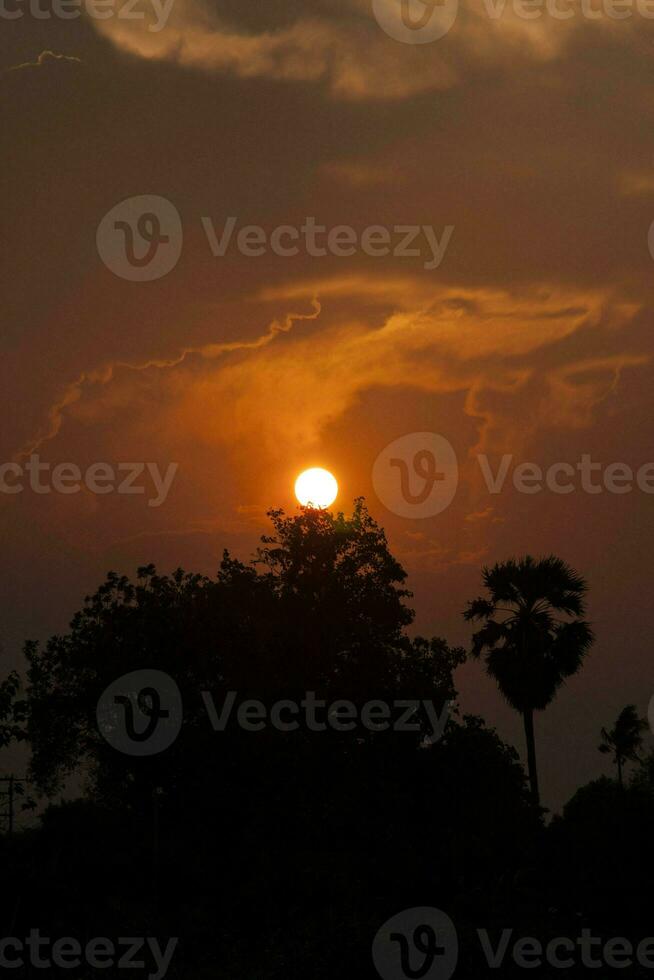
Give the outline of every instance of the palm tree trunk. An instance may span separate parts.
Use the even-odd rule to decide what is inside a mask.
[[[618,776],[618,780],[620,789],[624,789],[623,783],[622,760],[620,756],[617,757]]]
[[[529,778],[531,789],[532,798],[536,806],[540,805],[535,745],[533,718],[533,711],[529,709],[523,712],[523,717],[527,748]]]

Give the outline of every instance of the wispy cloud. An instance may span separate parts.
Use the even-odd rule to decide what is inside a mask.
[[[34,62],[24,62],[6,69],[9,71],[18,71],[24,69],[41,68],[61,62],[68,63],[75,63],[79,64],[83,63],[81,58],[71,55],[58,54],[50,50],[43,50]]]

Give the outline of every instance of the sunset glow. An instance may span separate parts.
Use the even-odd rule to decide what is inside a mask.
[[[654,874],[654,691],[651,582],[654,541],[654,0],[639,0],[21,0],[0,1],[3,152],[0,237],[9,273],[2,278],[0,472],[0,862],[13,886],[0,901],[0,966],[89,977],[141,964],[136,980],[426,978],[532,980],[523,969],[612,980],[621,965],[640,980],[654,964],[654,925],[641,895]]]
[[[338,493],[338,485],[336,480],[330,472],[321,468],[311,468],[300,474],[295,483],[295,493],[298,500],[303,506],[311,506],[319,508],[325,508],[330,506],[336,498]]]

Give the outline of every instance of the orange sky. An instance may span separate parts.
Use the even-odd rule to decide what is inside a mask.
[[[548,465],[582,457],[639,466],[651,460],[653,261],[646,244],[654,207],[650,22],[637,17],[621,21],[489,19],[480,4],[464,4],[448,36],[429,45],[403,45],[383,33],[366,0],[243,3],[176,0],[167,27],[155,33],[143,22],[19,18],[2,25],[2,130],[12,133],[0,179],[3,217],[2,461],[35,448],[49,462],[177,462],[177,476],[163,506],[152,509],[142,496],[0,494],[4,554],[0,635],[8,664],[19,663],[21,641],[63,629],[83,597],[112,568],[129,573],[145,562],[212,572],[225,546],[245,557],[266,528],[265,509],[292,505],[293,478],[306,466],[325,465],[339,478],[341,507],[363,493],[409,573],[419,629],[465,643],[469,634],[460,612],[479,589],[479,565],[522,552],[557,552],[589,578],[597,644],[586,667],[538,722],[545,798],[557,804],[609,765],[596,751],[599,730],[631,701],[644,713],[653,690],[648,591],[653,499],[645,494],[489,494],[479,477],[476,453]],[[309,214],[327,226],[455,226],[442,263],[430,271],[420,258],[354,256],[213,256],[201,222],[300,226]],[[442,433],[457,451],[462,480],[452,506],[432,519],[408,520],[389,512],[374,494],[371,473],[377,454],[400,435],[424,431]],[[95,250],[97,224],[114,205],[136,195],[162,195],[178,208],[184,231],[182,258],[168,276],[153,282],[129,282],[112,275]],[[463,709],[480,712],[521,748],[520,723],[504,706],[477,664],[457,675]]]

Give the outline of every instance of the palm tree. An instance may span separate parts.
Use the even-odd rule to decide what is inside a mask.
[[[643,742],[642,732],[648,728],[648,722],[638,717],[635,705],[627,705],[621,712],[613,728],[609,732],[605,728],[601,729],[602,742],[598,748],[601,753],[613,755],[613,761],[618,767],[618,781],[621,788],[623,787],[623,766],[625,762],[630,761],[635,762],[640,761],[639,752]]]
[[[528,556],[516,560],[512,559],[482,570],[483,583],[489,594],[488,598],[478,598],[469,603],[464,615],[467,621],[483,621],[483,627],[473,635],[472,655],[478,659],[484,653],[487,673],[494,679],[507,702],[523,716],[527,750],[529,778],[533,800],[539,806],[539,794],[533,720],[533,712],[547,707],[566,678],[576,673],[593,641],[591,626],[581,618],[585,610],[586,581],[562,560],[554,556],[537,559]]]

